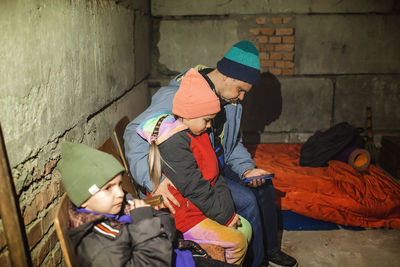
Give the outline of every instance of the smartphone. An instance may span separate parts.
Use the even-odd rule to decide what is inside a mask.
[[[260,179],[265,180],[272,179],[274,176],[274,174],[272,173],[269,174],[249,177],[243,180],[244,183],[247,184],[252,181],[256,179]]]

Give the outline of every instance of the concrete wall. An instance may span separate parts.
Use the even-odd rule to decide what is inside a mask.
[[[14,180],[25,224],[34,266],[55,266],[61,264],[62,260],[61,252],[52,222],[55,209],[63,190],[58,173],[55,169],[60,158],[60,144],[65,140],[84,143],[94,147],[100,146],[104,139],[112,135],[112,130],[119,118],[125,115],[132,119],[149,105],[150,97],[147,84],[147,78],[150,72],[150,25],[149,4],[146,0],[136,1],[112,1],[104,0],[90,1],[76,0],[72,1],[56,0],[6,0],[0,2],[0,118]],[[7,247],[4,241],[4,232],[0,226],[0,266],[10,266]]]
[[[346,1],[276,0],[192,1],[189,6],[182,0],[152,0],[151,10],[157,32],[153,35],[155,44],[153,56],[152,81],[159,81],[162,85],[174,74],[182,71],[191,66],[202,64],[215,67],[216,63],[236,41],[244,39],[252,41],[259,48],[262,71],[268,71],[277,77],[281,85],[282,103],[282,112],[277,120],[266,126],[261,136],[261,142],[303,142],[317,130],[324,129],[342,121],[346,121],[359,127],[366,127],[366,107],[371,105],[375,141],[379,147],[380,135],[400,134],[400,32],[397,27],[400,23],[400,4],[397,0],[382,1],[368,0]]]

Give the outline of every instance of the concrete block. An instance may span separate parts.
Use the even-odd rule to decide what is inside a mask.
[[[160,40],[158,44],[158,48],[160,53],[159,63],[164,65],[170,70],[181,72],[190,67],[200,64],[211,67],[215,67],[218,60],[223,57],[233,44],[239,41],[237,33],[238,21],[228,19],[226,20],[177,20],[179,21],[165,20],[161,21],[160,26]]]
[[[65,133],[80,121],[97,111],[119,96],[134,84],[133,23],[133,11],[121,7],[117,8],[114,2],[101,0],[92,2],[80,1],[7,1],[1,4],[0,13],[1,36],[0,41],[0,56],[2,60],[0,67],[0,117],[11,166],[15,166],[19,163],[35,155],[44,145]]]
[[[400,75],[366,75],[364,76],[352,76],[338,77],[336,83],[335,100],[334,117],[336,123],[346,121],[356,126],[366,128],[366,107],[369,106],[372,108],[372,125],[374,131],[400,131]]]
[[[214,15],[237,14],[251,14],[274,13],[353,13],[392,12],[395,0],[382,1],[370,0],[337,1],[335,0],[318,1],[302,0],[267,0],[269,1],[253,0],[244,1],[242,0],[220,1],[216,0],[212,1],[191,0],[189,6],[185,0],[151,0],[151,9],[152,15],[159,16],[176,16],[199,15]]]
[[[306,142],[308,138],[313,134],[309,133],[275,133],[265,132],[261,134],[260,143],[302,143]]]
[[[129,0],[133,2],[133,5],[134,9],[138,10],[146,14],[150,14],[150,2],[152,1],[146,0]]]
[[[266,144],[267,143],[289,143],[289,134],[287,133],[267,133],[263,132],[265,133],[261,133],[260,138],[260,143]]]
[[[119,119],[126,115],[131,120],[137,116],[149,106],[150,102],[150,95],[147,86],[147,82],[142,82],[139,86],[128,93],[124,97],[102,112],[93,117],[86,126],[85,133],[86,133],[83,142],[93,147],[98,147],[107,138],[112,136],[112,132]]]
[[[115,0],[115,1],[118,5],[128,9],[132,9],[137,10],[143,13],[149,14],[150,10],[150,1],[148,0]]]
[[[150,17],[139,12],[135,12],[134,40],[135,44],[134,50],[135,58],[135,84],[142,80],[150,74],[151,68],[151,53],[150,51],[152,46],[151,39],[151,21]]]
[[[295,44],[296,48],[295,71],[296,74],[314,74],[387,73],[397,73],[400,68],[400,32],[397,27],[400,25],[400,16],[364,15],[315,15],[311,16],[296,16],[296,33]]]
[[[315,133],[290,133],[289,136],[289,143],[305,143],[308,139],[308,138],[314,134]]]
[[[323,128],[328,128],[330,124],[333,94],[333,86],[331,80],[323,78],[282,78],[278,80],[281,84],[282,104],[282,112],[279,118],[264,128],[264,132],[270,133],[279,132],[313,132],[316,130]]]

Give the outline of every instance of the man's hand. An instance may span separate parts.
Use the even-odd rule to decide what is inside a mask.
[[[255,168],[250,170],[249,170],[244,173],[244,177],[247,178],[255,176],[265,175],[270,173],[262,169]],[[248,183],[247,185],[251,187],[258,187],[265,183],[266,181],[267,180],[258,179],[254,179],[254,181]]]
[[[162,195],[163,199],[163,203],[160,206],[154,207],[158,209],[167,207],[173,215],[175,211],[175,210],[172,205],[171,202],[177,206],[180,207],[179,203],[176,199],[170,192],[168,188],[169,184],[170,185],[175,188],[175,187],[170,180],[166,177],[165,178],[159,185],[157,189],[158,190],[153,191],[152,195]]]
[[[241,222],[238,214],[235,215],[235,216],[228,226],[229,227],[236,229],[237,227],[241,226]]]

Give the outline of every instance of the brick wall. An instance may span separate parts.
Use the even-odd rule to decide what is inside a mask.
[[[292,17],[284,16],[265,17],[261,16],[256,18],[254,22],[255,27],[250,29],[250,32],[255,36],[257,41],[256,45],[260,52],[260,63],[262,72],[269,72],[277,76],[292,76],[294,73],[294,67],[295,35],[295,30],[292,23],[293,19]]]
[[[65,141],[83,143],[96,148],[108,137],[112,136],[112,131],[118,120],[124,116],[132,119],[142,112],[148,105],[150,101],[147,79],[150,72],[150,27],[149,2],[145,0],[132,1],[128,0],[114,1],[103,0],[89,1],[55,1],[0,1],[0,28],[4,28],[4,38],[0,38],[0,54],[4,55],[4,64],[0,65],[0,91],[5,93],[0,96],[0,119],[17,196],[25,229],[33,266],[65,266],[62,253],[53,222],[57,206],[64,191],[59,173],[56,168],[60,158],[60,146]],[[0,219],[0,266],[12,266],[1,218]],[[32,14],[29,24],[23,23],[26,14]],[[12,28],[1,25],[6,21],[16,26]],[[62,19],[54,21],[54,14],[58,14]]]
[[[16,191],[19,198],[22,215],[32,259],[33,266],[59,266],[62,262],[62,254],[53,223],[55,211],[58,203],[59,198],[64,192],[58,173],[54,171],[56,160],[51,158],[42,167],[36,160],[31,160],[25,163],[22,170],[22,165],[13,170],[14,180],[17,185]],[[10,258],[3,230],[1,227],[0,232],[0,266],[11,266]],[[28,178],[21,181],[22,177]]]

